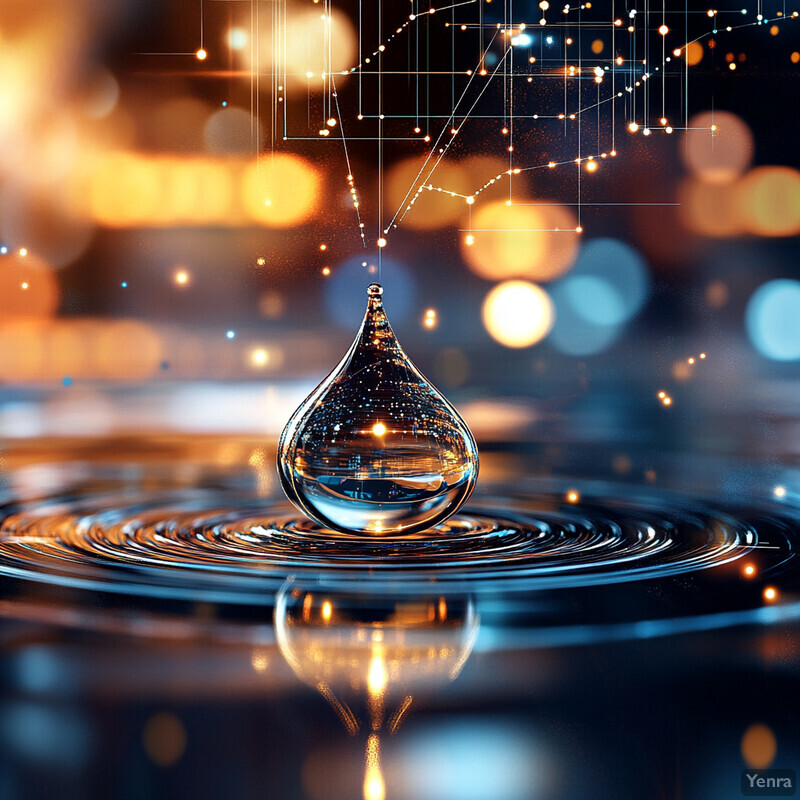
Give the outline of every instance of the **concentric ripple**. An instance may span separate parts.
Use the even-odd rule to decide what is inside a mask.
[[[431,582],[447,587],[512,591],[559,587],[576,587],[668,576],[718,566],[742,556],[757,543],[755,530],[737,519],[685,502],[675,505],[603,499],[602,504],[567,505],[556,492],[476,506],[432,530],[405,537],[360,538],[323,529],[280,504],[266,505],[222,491],[188,494],[168,502],[162,497],[132,505],[121,502],[121,497],[83,498],[76,502],[56,501],[8,514],[0,526],[0,574],[57,584],[136,594],[248,602],[276,589],[289,575],[324,577],[328,582],[367,590],[390,583],[406,591],[429,591]]]

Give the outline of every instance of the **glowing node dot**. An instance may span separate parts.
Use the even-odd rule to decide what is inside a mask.
[[[658,32],[663,36],[668,35],[666,34],[670,31],[667,25],[663,24],[658,28]]]
[[[19,255],[24,257],[28,255],[28,251],[27,248],[23,248],[25,247],[19,249]]]
[[[257,260],[257,265],[260,266],[264,266],[266,262],[265,258],[261,257],[260,256]]]
[[[466,245],[470,246],[474,245],[475,239],[474,235],[470,234],[466,236],[465,241]]]
[[[206,59],[208,54],[206,50],[202,48],[201,48],[196,51],[195,55],[198,60],[202,61]]]
[[[30,287],[29,286],[28,282],[22,282],[21,285],[21,289],[26,290]]]
[[[598,168],[598,164],[595,160],[590,160],[586,162],[585,169],[589,172],[595,172]]]
[[[377,436],[384,436],[387,430],[385,424],[379,422],[372,426],[372,433]]]
[[[771,586],[767,586],[763,591],[763,596],[764,600],[768,602],[772,602],[776,600],[778,596],[778,592],[776,588]]]
[[[695,361],[694,357],[689,357],[688,359],[688,363],[691,365],[692,365],[696,362]]]
[[[228,330],[226,333],[226,337],[230,340],[234,339],[237,333],[233,330]]]
[[[319,247],[320,251],[324,251],[327,249],[327,245],[323,243],[319,245]]]
[[[122,281],[120,285],[121,285],[121,288],[127,288],[128,286],[128,285],[127,281]]]
[[[628,130],[633,133],[637,132],[639,129],[639,125],[635,122],[630,122],[628,126]]]
[[[580,495],[578,491],[574,490],[569,490],[566,494],[565,498],[568,503],[573,504],[578,503],[580,499]]]
[[[756,567],[752,564],[748,564],[743,568],[743,572],[746,577],[753,577],[756,573]]]
[[[705,359],[706,357],[706,353],[700,353],[699,356],[700,359]]]
[[[783,486],[776,486],[774,490],[774,495],[777,497],[782,498],[786,496],[786,488]]]
[[[384,237],[382,237],[377,240],[377,246],[380,248],[386,247],[387,241]]]

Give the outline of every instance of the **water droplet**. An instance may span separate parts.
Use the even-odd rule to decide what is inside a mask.
[[[401,349],[382,306],[383,287],[372,283],[367,290],[368,304],[363,323],[349,351],[335,369],[296,410],[283,431],[278,450],[278,470],[285,493],[303,512],[323,525],[345,532],[376,535],[418,532],[431,527],[451,516],[471,494],[478,475],[478,452],[472,433],[456,411],[417,369]]]

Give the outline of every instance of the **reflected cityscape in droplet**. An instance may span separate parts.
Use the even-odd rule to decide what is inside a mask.
[[[298,408],[283,431],[278,450],[278,470],[285,493],[303,512],[324,526],[350,533],[377,535],[419,532],[428,529],[452,515],[469,498],[478,478],[478,451],[473,435],[457,412],[417,369],[402,350],[383,307],[381,285],[369,285],[366,315],[352,346],[339,365]]]

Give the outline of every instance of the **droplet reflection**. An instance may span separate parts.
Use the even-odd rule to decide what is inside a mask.
[[[369,285],[367,311],[358,335],[342,361],[300,406],[284,428],[278,451],[278,470],[286,495],[303,511],[322,525],[345,532],[376,535],[418,532],[431,527],[451,516],[472,493],[478,474],[478,450],[470,430],[452,406],[411,363],[397,341],[382,305],[382,288],[377,284]]]

